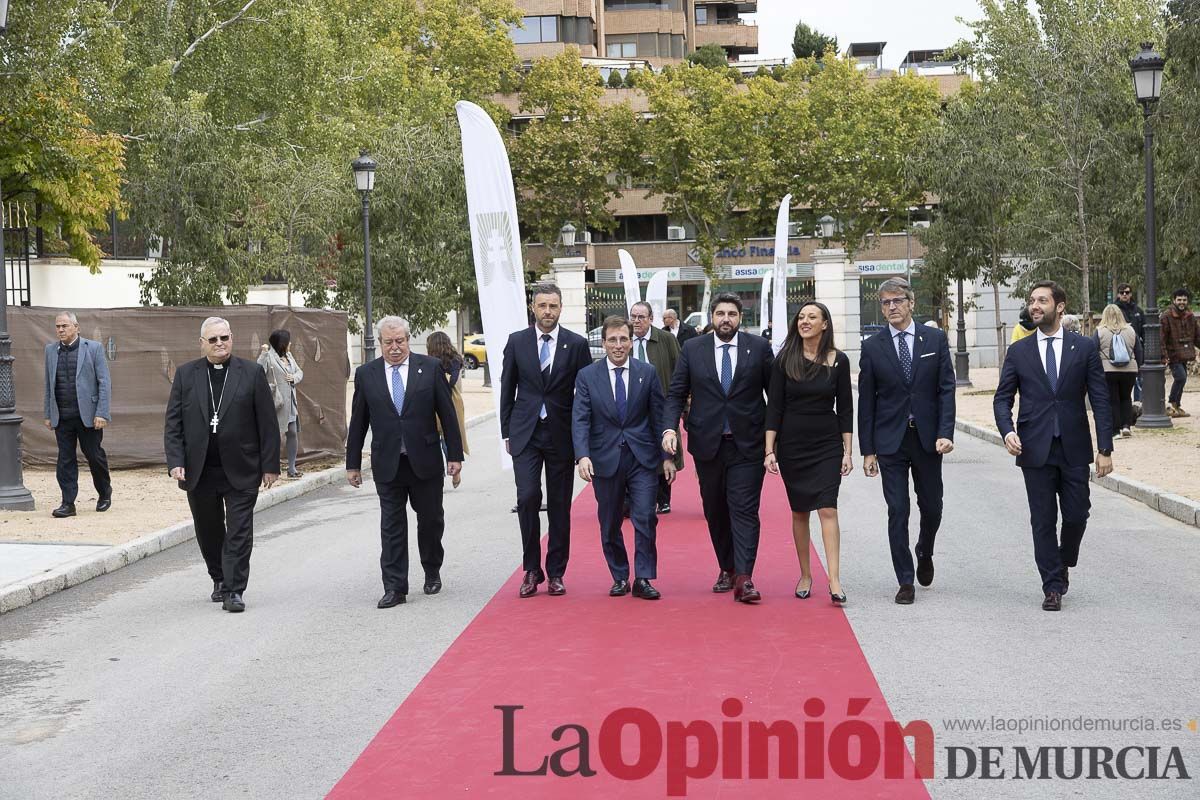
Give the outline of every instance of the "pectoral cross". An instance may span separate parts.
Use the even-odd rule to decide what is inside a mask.
[[[216,412],[214,412],[210,424],[212,431],[212,433],[216,433],[219,422],[219,418]]]

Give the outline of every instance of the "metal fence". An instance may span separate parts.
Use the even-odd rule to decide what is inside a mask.
[[[31,306],[29,235],[29,228],[3,228],[4,246],[4,265],[6,282],[4,302],[9,305],[22,306]]]

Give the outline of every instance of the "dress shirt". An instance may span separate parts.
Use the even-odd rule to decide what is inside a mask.
[[[724,342],[714,333],[715,350],[714,352],[716,369],[718,380],[720,379],[723,357],[723,352],[722,347],[726,344],[731,345],[729,351],[733,375],[736,375],[737,364],[738,360],[738,341],[740,333],[735,332],[734,336],[728,343]]]
[[[539,328],[535,326],[535,355],[540,365],[540,360],[541,348],[543,344],[543,335],[549,335],[551,338],[549,344],[549,350],[550,362],[548,369],[553,373],[553,365],[557,348],[557,342],[560,331],[560,327],[556,325],[553,330],[546,334]]]
[[[616,369],[621,368],[626,371],[622,374],[622,379],[625,385],[627,400],[628,400],[630,389],[630,363],[631,357],[623,364],[618,366],[610,359],[606,359],[606,363],[608,370],[608,374],[610,381],[610,390],[612,391],[614,402],[616,398]]]
[[[908,344],[910,355],[912,355],[916,334],[916,321],[910,320],[909,326],[901,331],[889,325],[889,330],[898,358],[900,354],[899,338],[901,333],[907,333],[909,337]]]
[[[398,371],[400,374],[401,383],[404,386],[406,397],[409,383],[408,377],[409,371],[409,360],[407,357],[400,365],[393,365],[385,363],[385,389],[388,397],[392,398],[392,373]]]
[[[1062,370],[1062,357],[1064,332],[1061,327],[1052,335],[1054,340],[1053,345],[1055,355],[1056,373],[1061,378]],[[1045,341],[1052,337],[1044,334],[1039,327],[1037,331],[1037,340],[1039,356],[1044,368],[1046,367],[1046,348]]]
[[[630,357],[639,360],[639,354],[642,343],[644,343],[646,358],[646,363],[650,363],[649,354],[649,346],[651,339],[651,334],[648,330],[644,337],[634,337]]]

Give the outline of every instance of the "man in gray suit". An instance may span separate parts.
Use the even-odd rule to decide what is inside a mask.
[[[55,432],[58,448],[56,476],[62,492],[62,504],[51,512],[53,517],[60,518],[74,516],[78,485],[77,444],[86,458],[98,496],[96,511],[101,512],[110,509],[112,490],[106,454],[102,446],[103,430],[111,419],[110,408],[111,385],[103,345],[80,337],[78,321],[74,313],[64,311],[57,315],[55,325],[58,342],[47,345],[45,351],[44,424]]]

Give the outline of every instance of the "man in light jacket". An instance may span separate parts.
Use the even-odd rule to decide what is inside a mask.
[[[105,512],[111,507],[112,489],[106,454],[102,446],[103,430],[111,420],[110,407],[111,386],[104,349],[100,343],[80,337],[77,316],[65,310],[57,315],[55,325],[58,341],[45,347],[44,424],[55,432],[58,449],[56,476],[62,493],[62,504],[51,512],[55,518],[76,516],[75,501],[78,494],[78,464],[76,454],[77,444],[87,461],[98,496],[96,511]]]

